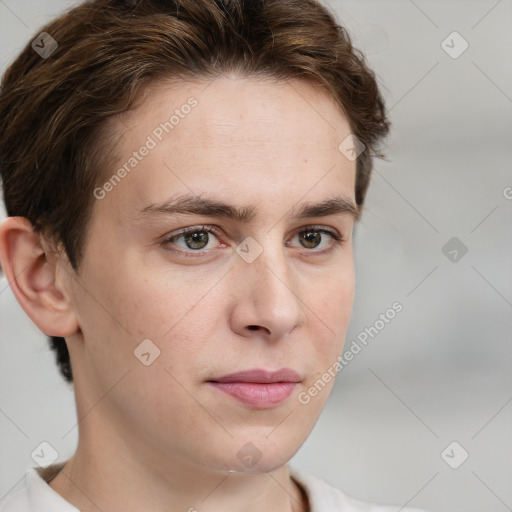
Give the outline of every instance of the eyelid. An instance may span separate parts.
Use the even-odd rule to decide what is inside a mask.
[[[168,240],[179,236],[185,234],[202,231],[211,231],[216,235],[220,235],[220,230],[217,226],[205,224],[200,225],[192,226],[185,228],[183,228],[175,232],[168,236],[166,236],[164,240]]]

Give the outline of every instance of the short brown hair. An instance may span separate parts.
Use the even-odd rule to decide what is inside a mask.
[[[0,169],[7,215],[29,218],[35,230],[63,247],[73,268],[78,275],[94,200],[93,189],[102,183],[111,163],[114,134],[107,129],[106,119],[132,108],[140,94],[149,83],[161,78],[181,79],[214,78],[228,72],[283,80],[301,78],[328,91],[347,116],[352,132],[365,146],[364,152],[357,157],[355,195],[357,205],[363,204],[372,169],[372,156],[383,157],[377,146],[389,131],[389,124],[374,73],[369,69],[362,53],[353,47],[348,33],[318,0],[92,0],[79,5],[54,20],[41,29],[55,39],[58,47],[43,59],[29,43],[3,75],[0,97]],[[48,337],[62,375],[68,383],[74,381],[65,338]]]

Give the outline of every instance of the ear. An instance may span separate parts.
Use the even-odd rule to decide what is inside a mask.
[[[64,337],[74,334],[80,329],[70,300],[71,291],[66,285],[71,282],[70,269],[62,268],[66,263],[50,250],[50,244],[46,242],[43,236],[34,232],[33,227],[28,219],[21,217],[7,217],[0,225],[0,261],[9,284],[18,302],[26,313],[42,332],[49,336]]]

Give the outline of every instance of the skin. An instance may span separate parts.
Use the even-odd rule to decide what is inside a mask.
[[[65,337],[71,356],[78,416],[79,442],[76,452],[49,485],[81,511],[162,511],[175,510],[268,512],[308,510],[298,485],[290,478],[288,462],[310,434],[334,385],[333,379],[306,405],[297,398],[324,374],[342,352],[353,304],[355,283],[352,241],[354,214],[345,213],[295,220],[288,216],[292,207],[341,195],[355,203],[355,162],[344,157],[337,147],[351,131],[347,119],[331,97],[304,81],[276,82],[226,76],[211,82],[156,83],[146,90],[140,107],[110,121],[121,137],[116,152],[120,167],[155,128],[192,95],[199,103],[105,198],[95,201],[83,264],[76,276],[63,253],[52,252],[45,238],[34,234],[28,221],[17,216],[5,219],[0,228],[0,258],[16,298],[33,322],[46,334]],[[258,368],[276,370],[285,367],[295,369],[302,379],[288,399],[273,408],[256,410],[213,388],[204,381],[237,371]],[[185,214],[146,219],[137,213],[148,205],[164,202],[170,195],[188,193],[218,199],[240,207],[254,204],[256,217],[250,222]],[[185,237],[166,242],[178,229],[206,225],[219,228],[200,249],[187,247]],[[305,244],[300,233],[311,224],[336,230],[345,240],[340,246],[323,231],[316,243]],[[160,356],[148,367],[133,355],[135,348],[147,337],[160,349]],[[235,249],[250,235],[264,250],[251,264],[242,259]],[[236,455],[250,441],[262,454],[257,464],[248,468]],[[118,167],[106,171],[110,178]]]

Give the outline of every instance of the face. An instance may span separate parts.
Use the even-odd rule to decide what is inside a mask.
[[[122,135],[117,149],[118,165],[106,172],[107,180],[98,188],[81,273],[68,286],[81,333],[69,338],[78,406],[90,411],[86,424],[99,426],[87,435],[123,439],[140,458],[159,465],[176,464],[194,471],[269,472],[287,463],[312,430],[333,386],[332,370],[343,347],[354,299],[354,271],[352,242],[355,166],[337,148],[350,132],[349,124],[332,99],[303,81],[273,83],[225,76],[213,82],[159,83],[148,89],[140,106],[114,122]],[[292,383],[270,384],[218,383],[222,376],[255,368],[271,372],[285,368],[297,373]],[[331,200],[322,210],[303,209]],[[320,378],[322,386],[308,392]]]

